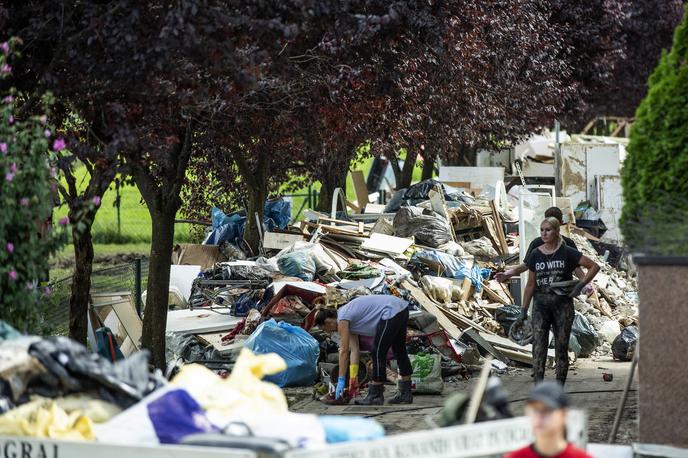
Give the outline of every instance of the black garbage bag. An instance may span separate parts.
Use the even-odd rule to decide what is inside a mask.
[[[48,337],[31,345],[28,353],[34,357],[48,370],[30,381],[29,391],[48,397],[56,397],[73,393],[94,392],[102,399],[124,408],[128,408],[162,385],[163,381],[148,372],[148,351],[140,351],[123,360],[113,363],[96,353],[90,351],[82,345],[66,337]]]
[[[496,320],[502,327],[506,335],[509,335],[509,332],[512,325],[519,317],[521,308],[517,306],[513,305],[504,305],[506,306],[498,307],[495,311],[495,316]]]
[[[597,347],[599,338],[596,332],[589,323],[587,319],[580,313],[576,312],[571,332],[576,338],[581,348],[579,356],[584,357],[589,356],[596,347]]]
[[[615,359],[623,361],[630,361],[633,357],[639,335],[639,330],[637,326],[627,326],[614,340],[612,344],[612,352]]]
[[[406,189],[403,199],[410,202],[412,205],[429,199],[429,192],[439,186],[442,190],[446,201],[464,201],[465,197],[458,189],[447,186],[437,180],[431,179],[427,179],[413,185]]]
[[[447,221],[430,210],[425,214],[422,208],[405,206],[399,209],[394,218],[393,223],[395,235],[399,237],[407,237],[414,236],[417,243],[426,246],[435,248],[451,240],[451,237]]]
[[[404,200],[417,201],[423,201],[429,199],[429,192],[439,185],[444,191],[444,187],[440,182],[433,179],[428,179],[419,182],[410,186],[406,191],[404,195]]]

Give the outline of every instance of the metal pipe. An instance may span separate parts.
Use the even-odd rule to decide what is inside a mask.
[[[142,277],[141,257],[134,260],[134,266],[135,282],[134,286],[135,304],[137,313],[139,317],[142,317]]]
[[[609,437],[608,441],[611,445],[615,442],[618,431],[620,425],[621,417],[633,380],[639,356],[639,339],[636,343],[636,347],[634,353],[629,375],[626,386],[623,392],[621,400],[617,409],[613,425]]]
[[[555,190],[555,196],[561,196],[561,190],[560,169],[561,165],[560,142],[560,124],[557,119],[555,122],[555,139],[554,162],[554,168]]]

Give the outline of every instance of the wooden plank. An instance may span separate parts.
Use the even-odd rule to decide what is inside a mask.
[[[457,340],[461,334],[461,332],[457,326],[452,322],[449,319],[425,294],[420,288],[413,286],[410,282],[405,281],[402,286],[409,291],[412,295],[424,309],[436,317],[440,326],[446,331],[449,336]]]
[[[504,293],[508,298],[510,302],[510,304],[514,304],[516,303],[514,300],[513,296],[510,292],[508,288],[505,287],[504,283],[495,281],[499,286]]]
[[[482,288],[484,293],[490,301],[500,303],[504,305],[510,305],[509,303],[498,294],[489,287],[486,282],[483,282],[483,288]]]
[[[463,188],[467,190],[471,188],[471,183],[469,182],[443,182],[447,185],[457,188]]]
[[[358,207],[362,209],[366,208],[369,202],[369,196],[367,187],[363,171],[359,170],[351,171],[351,175],[355,191]]]
[[[440,307],[440,310],[451,319],[455,319],[458,324],[464,328],[473,328],[481,332],[490,333],[491,335],[491,332],[487,330],[479,324],[468,318],[452,310],[442,307]]]
[[[340,220],[332,218],[326,217],[319,217],[317,222],[324,222],[333,223],[339,225],[348,226],[352,226],[356,228],[358,227],[358,222],[354,221]]]
[[[355,212],[358,213],[362,213],[362,209],[357,205],[347,200],[345,201],[346,205],[350,208]]]
[[[323,233],[334,234],[339,234],[351,236],[358,237],[362,239],[367,234],[361,234],[357,232],[357,226],[356,230],[343,228],[343,227],[323,225],[315,223],[310,222],[306,222],[306,226],[316,229],[319,228]]]
[[[494,200],[489,202],[489,203],[496,226],[498,239],[502,250],[502,254],[508,254],[508,247],[501,217],[496,207]]]
[[[463,332],[462,337],[465,335],[474,342],[485,351],[493,356],[497,359],[503,362],[508,364],[509,360],[501,351],[495,347],[488,341],[477,331],[473,329],[468,329]]]
[[[387,206],[378,204],[369,203],[365,206],[364,213],[367,214],[380,214],[384,213],[384,210]]]
[[[600,293],[604,299],[608,302],[610,306],[612,306],[616,307],[617,304],[610,294],[606,289],[602,287],[598,287]]]
[[[480,308],[490,311],[494,313],[497,309],[503,307],[503,304],[499,303],[486,303],[482,304],[478,304]]]
[[[586,238],[589,240],[596,241],[600,241],[600,239],[594,236],[588,232],[582,229],[575,226],[571,226],[570,228],[573,233],[577,234]]]
[[[532,367],[533,359],[532,354],[525,353],[504,348],[500,348],[499,351],[501,352],[510,359],[521,363],[531,365]]]
[[[468,300],[475,290],[475,289],[470,279],[471,278],[465,277],[467,278],[464,278],[462,283],[461,288],[462,293],[461,300],[466,301]]]
[[[487,341],[496,347],[501,351],[504,349],[526,354],[532,356],[532,343],[526,346],[522,346],[506,338],[500,336],[481,333],[480,335]],[[548,349],[547,353],[548,357],[554,357],[555,353],[554,349]]]
[[[497,233],[497,228],[494,219],[491,215],[486,215],[483,219],[482,224],[488,238],[489,238],[497,252],[502,255],[506,254],[508,253],[503,252],[502,247],[499,241],[499,237]]]
[[[597,289],[593,289],[593,293],[592,294],[594,301],[595,301],[593,305],[602,313],[606,316],[611,319],[614,319],[610,309],[609,310],[601,304],[598,294],[596,290]]]
[[[370,238],[366,240],[361,246],[361,248],[374,251],[396,255],[401,255],[415,242],[411,239],[398,237],[377,233],[373,233]]]
[[[506,300],[500,295],[488,286],[487,282],[483,281],[483,289],[484,293],[490,301],[500,303],[504,305],[510,305],[513,303],[510,303]]]
[[[212,345],[219,354],[223,356],[228,356],[234,352],[238,353],[243,346],[248,336],[239,335],[231,341],[222,341],[222,339],[228,332],[216,332],[214,333],[210,333],[196,334],[196,338],[202,343],[206,345]]]
[[[298,241],[304,241],[303,236],[298,234],[281,233],[273,232],[265,232],[263,240],[263,247],[266,249],[275,249],[280,250],[286,248],[290,246],[294,243]]]
[[[510,349],[515,351],[519,351],[525,353],[532,353],[531,346],[522,346],[506,338],[492,334],[481,333],[481,337],[482,337],[493,345],[502,348]]]

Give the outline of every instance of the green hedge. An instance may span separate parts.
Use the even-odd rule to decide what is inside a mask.
[[[688,255],[688,20],[685,14],[684,19],[675,32],[671,51],[663,54],[658,66],[650,77],[648,94],[637,109],[635,122],[631,132],[627,155],[622,171],[624,206],[621,221],[621,226],[625,240],[629,247],[636,252],[670,255]]]

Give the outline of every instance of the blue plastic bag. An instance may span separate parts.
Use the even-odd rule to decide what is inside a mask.
[[[269,231],[276,227],[283,229],[287,227],[291,218],[291,210],[292,212],[291,202],[282,200],[269,201],[265,202],[263,213],[265,223]]]
[[[313,384],[317,375],[317,364],[320,352],[319,342],[306,331],[301,328],[285,322],[278,323],[273,319],[260,324],[243,346],[258,354],[276,353],[284,359],[288,368],[282,372],[264,378],[264,380],[274,383],[281,387],[292,386],[309,386]]]
[[[147,405],[148,416],[161,444],[179,444],[187,435],[203,433],[220,433],[219,429],[210,423],[200,405],[191,397],[187,391],[180,389],[175,389],[164,394]]]
[[[242,238],[244,226],[246,222],[246,217],[236,213],[228,216],[217,207],[212,207],[211,217],[212,225],[213,230],[204,243],[211,245],[218,245],[225,241],[235,244]]]
[[[227,241],[237,246],[243,237],[244,227],[246,223],[246,216],[239,213],[235,213],[227,215],[217,207],[213,207],[211,212],[212,232],[203,244],[218,245],[225,241]],[[286,228],[291,217],[291,202],[280,199],[272,201],[266,201],[263,210],[263,222],[267,231],[271,231],[276,227],[282,229]]]
[[[317,417],[324,429],[327,443],[335,443],[355,441],[371,440],[384,437],[385,433],[384,429],[377,421],[362,417],[355,417],[335,415],[329,416],[326,415]]]
[[[418,257],[434,261],[442,265],[444,270],[443,277],[459,279],[469,278],[476,291],[480,292],[482,288],[482,281],[489,278],[490,273],[490,269],[482,268],[476,266],[469,268],[464,260],[455,256],[440,251],[424,250],[420,250],[413,255],[414,260]]]

